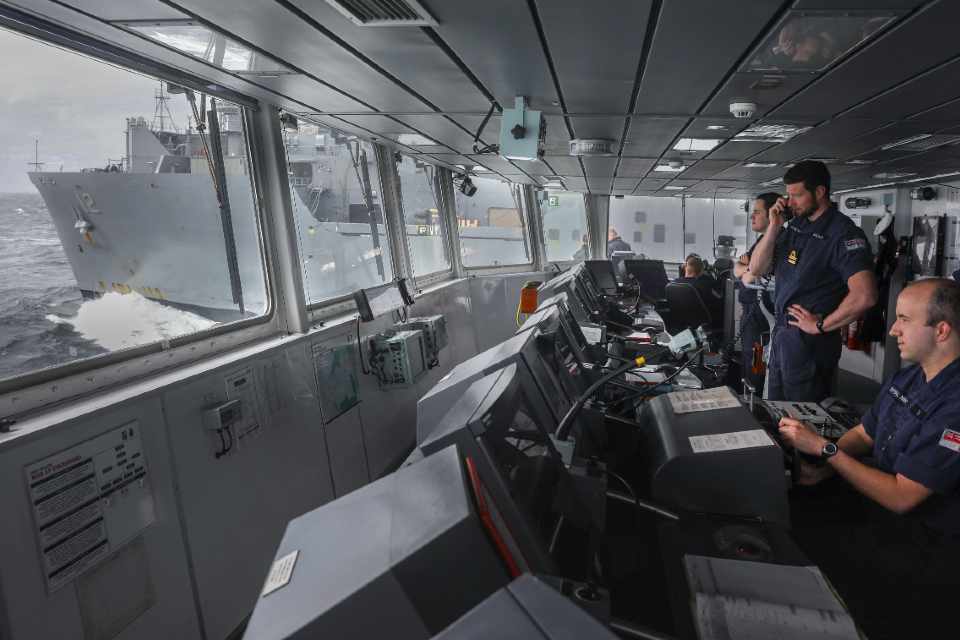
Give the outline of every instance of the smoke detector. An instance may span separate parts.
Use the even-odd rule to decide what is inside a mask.
[[[683,168],[683,163],[680,161],[669,161],[669,167],[674,170],[679,170]]]
[[[569,142],[569,154],[572,156],[583,156],[588,157],[605,156],[609,156],[613,155],[613,147],[614,141],[606,139],[576,139]]]
[[[737,118],[750,118],[755,112],[758,106],[754,103],[739,102],[730,104],[730,112]]]

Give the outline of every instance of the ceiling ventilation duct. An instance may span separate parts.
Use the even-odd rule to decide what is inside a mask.
[[[960,142],[960,135],[943,135],[921,134],[882,146],[880,150],[915,151],[923,151]]]
[[[415,0],[327,0],[327,2],[347,18],[359,26],[439,26],[438,21],[420,4]]]

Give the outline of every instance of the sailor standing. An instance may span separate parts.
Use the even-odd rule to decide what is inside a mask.
[[[841,352],[840,329],[859,317],[877,302],[877,289],[869,243],[865,235],[830,199],[830,175],[826,165],[817,161],[802,161],[787,171],[784,177],[788,198],[780,198],[770,210],[770,223],[766,234],[756,246],[750,261],[750,272],[758,277],[769,272],[776,252],[776,323],[768,366],[768,397],[773,400],[820,401],[830,395],[831,381],[837,369]],[[788,209],[796,216],[785,229],[781,212]]]

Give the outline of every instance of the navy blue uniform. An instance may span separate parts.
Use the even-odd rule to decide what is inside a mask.
[[[777,328],[773,336],[768,380],[770,400],[819,401],[829,396],[830,384],[837,368],[841,352],[840,329],[820,334],[809,334],[787,323],[790,317],[785,310],[797,303],[811,312],[825,317],[835,311],[848,292],[846,281],[857,272],[873,270],[870,246],[863,232],[833,204],[814,222],[804,219],[795,219],[782,231],[778,241],[780,249],[776,270],[776,298]]]
[[[632,247],[619,236],[617,236],[608,242],[607,250],[608,258],[612,258],[613,253],[616,251],[632,251]]]
[[[754,373],[751,366],[755,358],[754,351],[754,345],[760,343],[760,337],[762,333],[769,331],[769,324],[766,317],[759,308],[759,291],[741,285],[738,294],[738,300],[742,306],[741,324],[742,366],[742,375],[750,384],[754,386],[758,397],[762,397],[765,380],[764,376]],[[758,242],[764,236],[761,235],[745,255],[752,256]],[[752,311],[752,315],[748,319],[747,317]]]
[[[958,358],[927,383],[922,367],[916,364],[898,372],[885,385],[872,409],[862,417],[863,428],[874,441],[873,455],[862,462],[889,474],[899,474],[932,490],[934,494],[902,516],[889,511],[858,493],[847,497],[832,507],[828,524],[805,525],[798,519],[790,536],[833,583],[859,623],[874,623],[878,630],[864,629],[869,637],[952,637],[955,633],[955,612],[960,603],[960,453],[960,362]],[[862,513],[861,525],[837,525],[853,513]],[[828,516],[822,508],[818,514]]]

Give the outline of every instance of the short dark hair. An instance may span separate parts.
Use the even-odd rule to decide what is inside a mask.
[[[694,271],[696,273],[702,273],[704,269],[704,262],[699,256],[691,255],[686,259],[685,264],[689,265]]]
[[[936,280],[937,287],[931,295],[927,304],[927,313],[926,326],[932,327],[941,322],[946,322],[956,334],[960,329],[960,283],[946,278]]]
[[[831,179],[830,173],[827,167],[823,162],[812,160],[804,160],[796,164],[787,171],[783,178],[784,183],[788,185],[803,182],[804,188],[814,194],[816,189],[821,186],[825,187],[826,191],[826,195],[830,195]]]
[[[773,192],[767,192],[761,194],[756,197],[757,200],[762,200],[766,209],[768,210],[776,203],[778,199],[782,197],[781,195]]]

